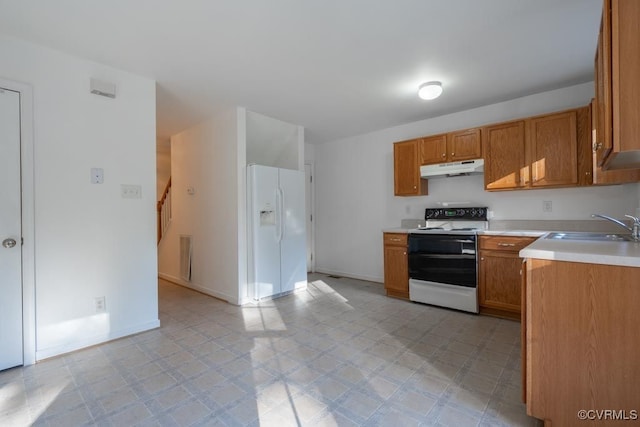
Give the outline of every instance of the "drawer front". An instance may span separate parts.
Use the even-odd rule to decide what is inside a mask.
[[[385,245],[407,246],[407,242],[408,234],[404,233],[384,233],[384,237],[383,240]]]
[[[480,249],[504,251],[511,251],[515,252],[519,251],[536,240],[538,238],[532,237],[500,236],[479,236]]]

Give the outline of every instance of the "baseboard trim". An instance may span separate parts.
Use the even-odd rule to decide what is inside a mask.
[[[218,292],[197,284],[190,282],[185,281],[180,278],[167,274],[158,272],[158,277],[162,279],[170,282],[177,285],[182,286],[201,293],[221,300],[228,303],[235,305],[242,305],[238,298],[234,298],[230,296],[223,293]]]
[[[128,336],[158,328],[160,327],[160,320],[158,319],[153,321],[112,332],[105,334],[100,334],[95,336],[89,337],[73,342],[40,350],[36,350],[36,361],[41,361],[45,359],[64,354],[111,341]]]

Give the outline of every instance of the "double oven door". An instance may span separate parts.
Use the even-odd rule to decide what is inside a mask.
[[[475,233],[458,234],[454,233],[431,233],[427,234],[411,233],[408,239],[408,260],[410,284],[410,299],[414,301],[443,306],[478,313],[477,292],[477,249]]]

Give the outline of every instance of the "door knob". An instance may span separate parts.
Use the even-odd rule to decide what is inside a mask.
[[[3,240],[2,245],[6,248],[13,248],[15,245],[16,247],[16,240],[11,238],[6,238],[8,239]]]

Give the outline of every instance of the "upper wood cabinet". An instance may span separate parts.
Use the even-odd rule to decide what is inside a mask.
[[[508,123],[497,124],[483,128],[482,132],[485,166],[484,176],[486,190],[514,189],[523,188],[528,185],[529,170],[527,164],[525,140],[525,122],[521,120]]]
[[[614,170],[605,171],[597,165],[597,153],[592,150],[594,146],[592,137],[597,131],[598,116],[592,115],[591,111],[597,111],[595,100],[591,106],[489,126],[482,129],[482,141],[485,163],[485,189],[489,191],[583,186],[620,184],[640,181],[640,169]]]
[[[394,194],[397,196],[411,196],[426,195],[428,190],[428,183],[426,179],[421,179],[419,167],[420,146],[422,139],[417,139],[400,142],[394,144]]]
[[[597,113],[596,144],[598,165],[602,165],[604,169],[627,169],[640,168],[640,42],[640,25],[640,2],[636,0],[604,0],[604,4],[595,62],[595,86]]]
[[[480,129],[468,129],[468,130],[452,132],[447,134],[438,135],[422,139],[421,148],[421,164],[433,164],[466,160],[475,159],[482,157],[481,134]]]
[[[447,144],[447,134],[443,134],[429,137],[422,138],[420,145],[421,160],[420,165],[430,164],[434,164],[446,162]]]
[[[482,158],[481,131],[479,128],[449,133],[447,135],[447,149],[448,161],[458,161]]]
[[[611,151],[613,146],[612,135],[612,115],[611,106],[612,102],[611,65],[611,0],[604,0],[602,17],[595,58],[594,72],[595,92],[595,104],[592,112],[595,116],[594,139],[594,148],[596,152],[596,158],[597,166],[601,166]]]
[[[594,98],[589,106],[577,110],[578,150],[578,167],[579,181],[580,185],[606,185],[628,183],[636,182],[640,181],[640,169],[603,170],[597,163],[598,155],[602,150],[597,149],[595,137],[597,133],[599,119],[597,115],[598,111],[595,99]]]
[[[577,119],[576,110],[566,112],[537,117],[527,120],[528,130],[528,140],[529,156],[531,168],[531,187],[567,186],[578,185]]]

